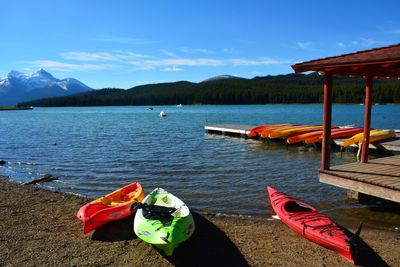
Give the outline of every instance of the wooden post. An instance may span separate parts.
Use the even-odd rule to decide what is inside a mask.
[[[371,120],[371,116],[372,96],[373,80],[373,76],[367,76],[366,86],[365,105],[364,122],[364,126],[362,144],[362,162],[367,164],[368,160],[369,144],[370,138],[369,134],[370,130]]]
[[[321,170],[329,170],[330,166],[330,161],[331,139],[331,134],[332,100],[332,74],[326,73],[324,80],[324,106],[323,113],[324,111],[323,118],[323,137],[322,144],[321,165]]]

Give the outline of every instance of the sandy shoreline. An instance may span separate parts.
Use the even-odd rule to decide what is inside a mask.
[[[168,258],[151,246],[143,242],[133,234],[132,217],[111,223],[85,237],[82,233],[81,223],[74,216],[79,207],[89,200],[69,194],[48,191],[30,186],[24,186],[9,182],[7,178],[0,176],[0,209],[2,216],[0,224],[0,266],[103,266],[107,265],[120,266],[258,266],[353,266],[334,252],[319,246],[301,237],[279,221],[241,219],[194,212],[196,230],[191,239],[181,245],[172,257]],[[362,231],[362,257],[359,262],[364,266],[400,266],[400,233],[367,228]]]

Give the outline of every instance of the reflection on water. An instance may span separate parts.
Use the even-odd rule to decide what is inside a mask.
[[[30,111],[13,111],[0,113],[0,159],[6,160],[8,164],[0,168],[0,174],[10,175],[14,181],[23,182],[43,174],[51,173],[61,179],[42,186],[94,197],[98,197],[118,187],[134,181],[140,181],[147,193],[156,187],[163,187],[177,195],[195,209],[220,213],[249,215],[255,217],[269,216],[269,205],[267,201],[266,186],[271,185],[293,196],[309,203],[343,221],[352,218],[378,224],[382,221],[388,222],[389,227],[399,226],[400,219],[398,211],[377,211],[369,206],[348,202],[345,190],[319,183],[317,170],[320,164],[320,149],[312,147],[293,146],[222,136],[204,134],[204,125],[223,123],[255,125],[270,123],[321,123],[322,113],[321,105],[261,105],[257,106],[196,106],[180,108],[173,106],[154,107],[152,111],[144,107],[39,108]],[[358,106],[335,105],[333,118],[336,125],[353,124],[362,125],[363,109]],[[333,165],[356,161],[353,152],[342,153],[335,151],[330,159]],[[382,121],[375,121],[373,116],[373,128],[396,128],[400,121],[399,117]],[[400,110],[399,106],[378,106],[373,113],[379,116],[394,114]],[[161,108],[169,114],[167,118],[158,117]]]

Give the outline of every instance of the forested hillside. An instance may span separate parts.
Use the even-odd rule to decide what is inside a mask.
[[[259,77],[251,79],[236,78],[220,79],[194,83],[183,81],[168,83],[153,84],[138,86],[127,90],[117,89],[103,89],[72,96],[45,99],[29,102],[19,103],[19,106],[100,106],[123,105],[171,105],[182,104],[186,105],[201,104],[263,104],[298,103],[321,103],[323,98],[323,77],[312,73],[307,75],[301,74],[293,74]],[[365,82],[364,78],[334,77],[333,88],[333,102],[338,103],[360,103],[364,102]],[[400,103],[400,80],[374,80],[373,101],[380,103]]]

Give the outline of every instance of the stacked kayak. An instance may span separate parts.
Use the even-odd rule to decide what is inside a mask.
[[[173,254],[175,248],[179,246],[179,244],[186,240],[193,234],[195,227],[194,221],[189,209],[184,202],[172,194],[161,188],[157,188],[150,192],[141,203],[134,206],[137,210],[134,221],[134,231],[137,236],[144,241],[155,246],[164,251],[165,255],[170,256]]]
[[[333,139],[346,138],[355,135],[353,134],[357,134],[363,131],[363,129],[362,128],[358,128],[348,127],[350,128],[345,128],[333,129],[331,132],[331,139]],[[313,144],[311,143],[321,142],[323,138],[323,134],[321,133],[320,135],[306,138],[304,141],[307,144]]]
[[[286,126],[290,126],[293,124],[272,124],[270,125],[263,125],[252,128],[248,134],[247,135],[248,138],[256,138],[260,137],[262,132],[267,129],[272,129],[278,127]]]
[[[90,202],[80,208],[76,215],[78,219],[83,222],[83,233],[86,234],[113,220],[118,220],[129,216],[132,214],[131,209],[132,204],[142,201],[144,197],[144,192],[140,183],[136,182],[125,186],[104,196]]]
[[[294,144],[298,143],[311,144],[322,142],[323,136],[323,125],[291,124],[272,124],[270,125],[263,125],[252,128],[246,137],[253,138],[286,140],[286,144]],[[349,138],[341,147],[346,147],[359,142],[362,140],[362,136],[363,128],[357,127],[341,127],[331,126],[331,140],[336,139]],[[396,135],[394,130],[377,130],[371,129],[370,136],[370,143],[397,136]]]
[[[322,213],[317,212],[315,208],[307,204],[284,194],[269,186],[268,185],[267,189],[271,205],[275,213],[279,216],[280,220],[302,236],[314,242],[330,249],[334,250],[351,262],[354,263],[357,251],[357,249],[352,240],[330,219]],[[360,233],[358,232],[356,236]]]
[[[284,129],[281,129],[275,130],[269,133],[268,136],[271,139],[283,137],[286,137],[294,134],[307,132],[311,132],[313,131],[322,129],[322,126],[318,125],[314,125],[316,126],[297,126]]]
[[[287,138],[287,143],[289,144],[293,144],[301,142],[306,142],[304,143],[309,144],[317,142],[321,142],[323,137],[323,130],[321,129],[316,131],[311,132],[307,132],[302,134],[297,135]],[[351,127],[347,128],[333,128],[331,131],[331,138],[333,139],[347,137],[351,136],[362,131],[362,128],[356,128]]]

